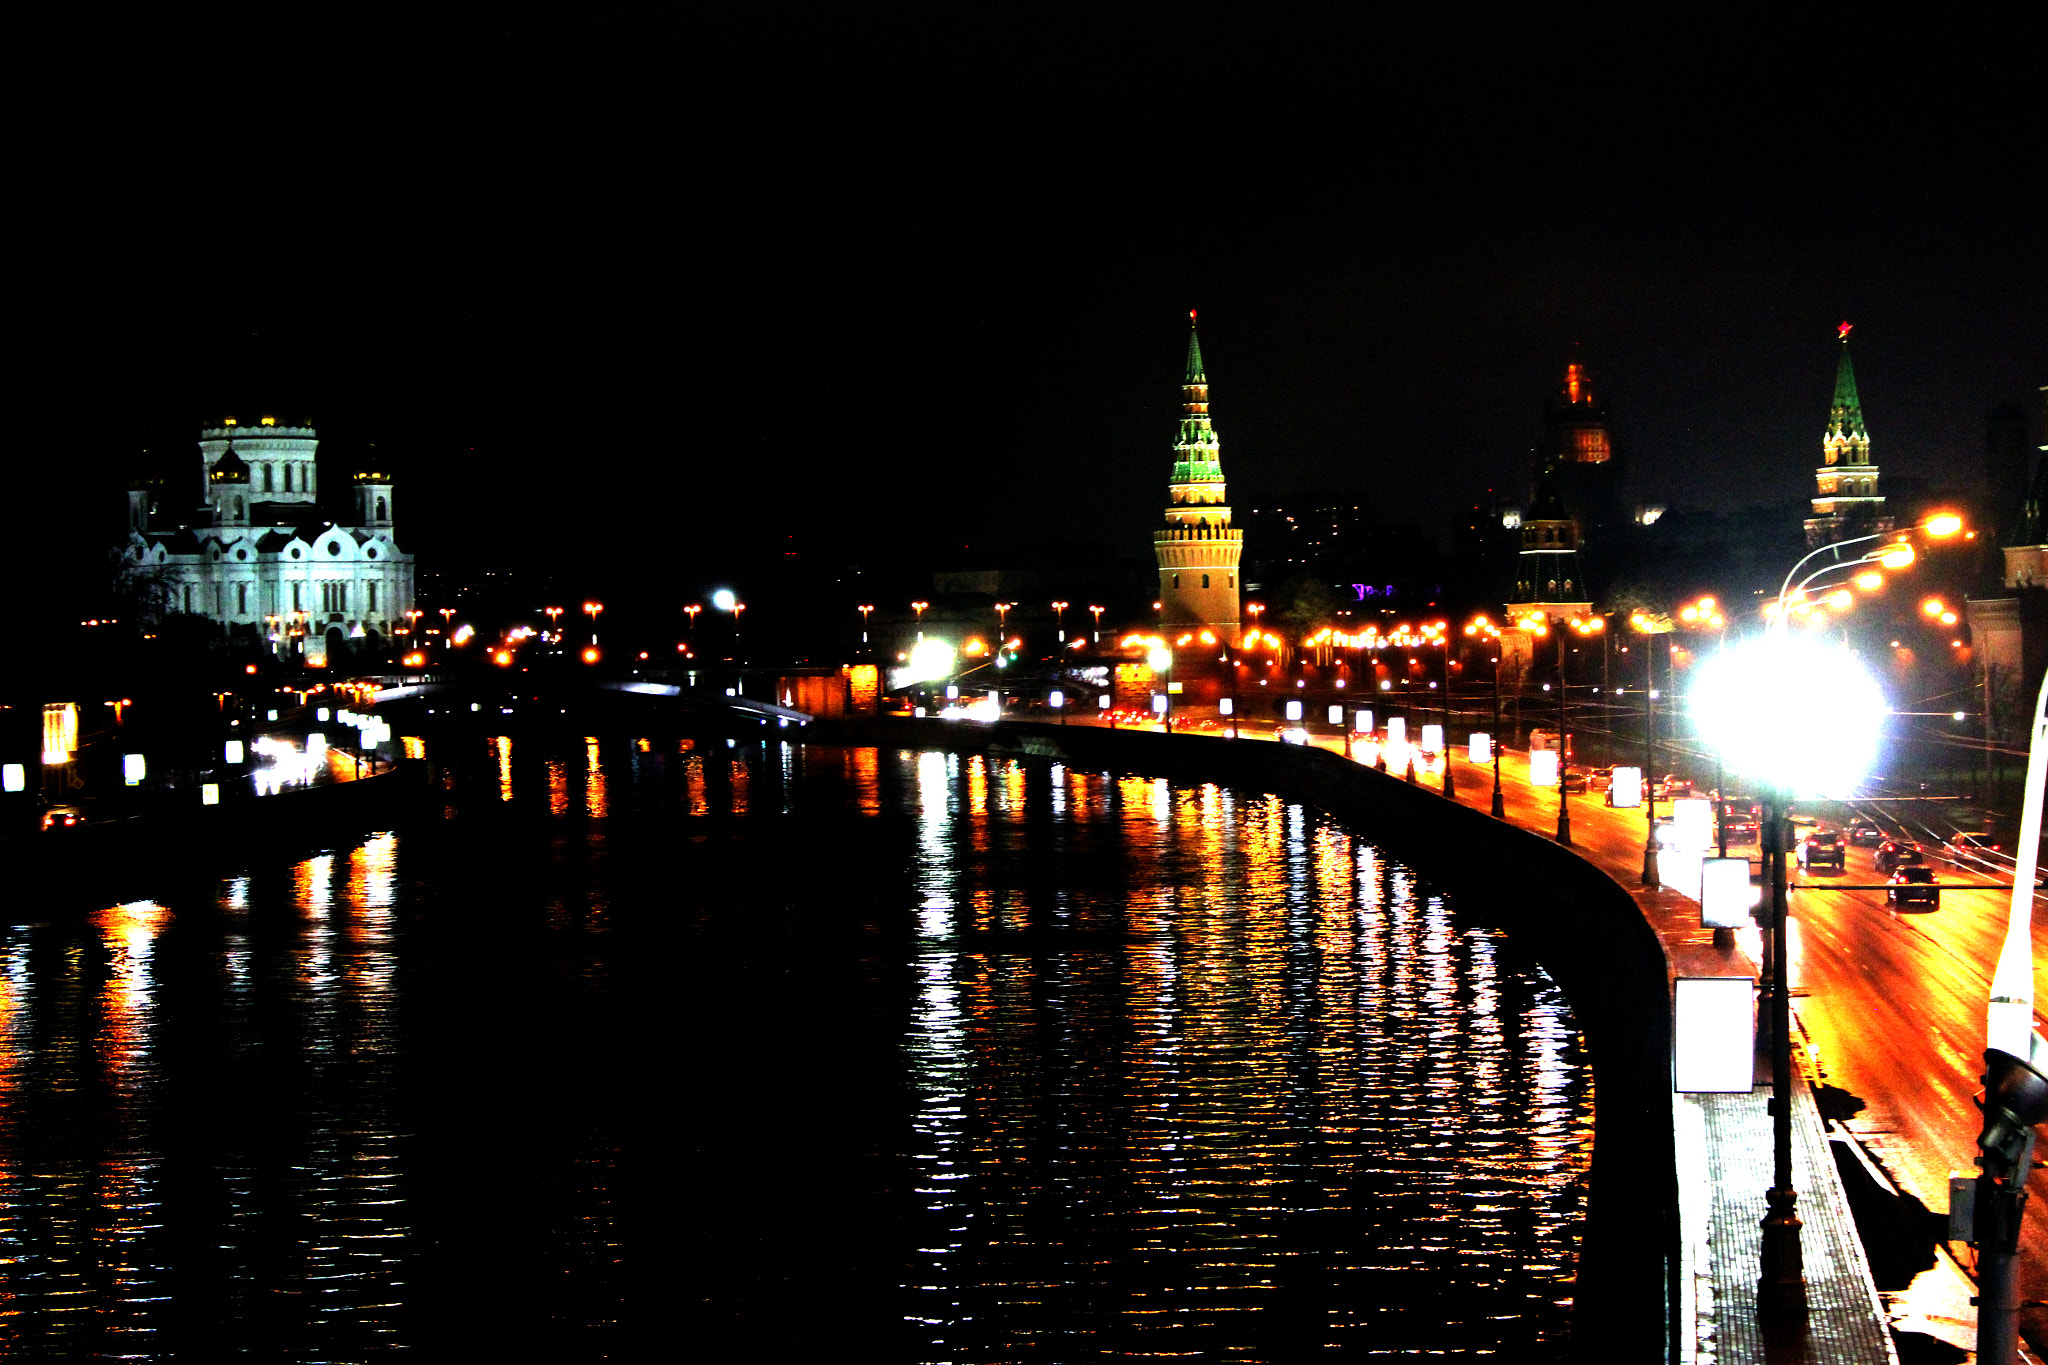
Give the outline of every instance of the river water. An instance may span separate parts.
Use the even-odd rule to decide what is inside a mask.
[[[257,855],[229,875],[167,871],[155,897],[115,906],[10,905],[0,937],[0,1343],[15,1358],[346,1360],[542,1352],[556,1359],[1047,1361],[1146,1358],[1280,1362],[1327,1354],[1546,1360],[1563,1352],[1591,1131],[1590,1072],[1561,994],[1512,944],[1373,847],[1301,807],[1264,795],[972,755],[629,739],[473,737],[429,742],[444,779],[440,814],[306,857]]]

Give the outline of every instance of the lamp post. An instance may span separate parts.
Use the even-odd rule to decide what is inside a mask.
[[[1105,608],[1100,605],[1090,605],[1087,609],[1094,617],[1094,626],[1092,634],[1091,643],[1099,644],[1099,632],[1100,620]]]
[[[1064,644],[1065,638],[1063,619],[1064,611],[1070,604],[1065,601],[1054,601],[1050,604],[1056,612],[1056,638],[1059,643]]]
[[[1436,630],[1443,652],[1444,691],[1442,705],[1444,733],[1443,738],[1443,754],[1444,768],[1442,794],[1452,799],[1455,795],[1452,754],[1452,733],[1453,723],[1450,712],[1451,688],[1450,640],[1445,622],[1437,622]]]
[[[1680,609],[1679,619],[1685,628],[1704,631],[1711,630],[1717,632],[1717,644],[1725,645],[1726,617],[1719,611],[1716,599],[1711,596],[1704,596]],[[1715,815],[1719,857],[1727,859],[1726,812],[1726,791],[1724,767],[1720,751],[1716,748]],[[1722,931],[1716,930],[1718,943]]]
[[[1773,1182],[1766,1194],[1767,1211],[1761,1223],[1758,1313],[1768,1319],[1798,1319],[1807,1311],[1800,1223],[1792,1177],[1790,1098],[1792,1084],[1789,989],[1787,852],[1791,801],[1803,791],[1840,792],[1850,789],[1871,764],[1887,704],[1875,680],[1848,649],[1789,634],[1785,627],[1794,566],[1772,611],[1770,624],[1759,638],[1720,652],[1701,669],[1692,684],[1694,710],[1702,729],[1731,768],[1757,778],[1765,806],[1761,838],[1769,887],[1767,968],[1773,1080]],[[1658,620],[1637,612],[1636,628],[1654,634]],[[1825,545],[1800,562],[1833,548]]]
[[[587,601],[581,605],[583,612],[591,618],[592,633],[590,643],[592,647],[596,647],[599,643],[597,632],[597,620],[604,608],[603,604],[595,601]]]
[[[917,640],[921,643],[923,639],[921,626],[923,610],[927,610],[930,604],[924,601],[914,601],[910,604],[916,616],[916,622]]]
[[[2032,891],[2038,876],[2038,850],[2043,818],[2044,778],[2048,778],[2048,680],[2044,680],[2034,714],[2007,929],[1992,979],[1987,1008],[1985,1099],[1972,1241],[1977,1248],[1979,1298],[1977,1360],[2005,1365],[2017,1359],[2018,1335],[2017,1252],[2028,1172],[2033,1167],[2034,1127],[2048,1110],[2048,1088],[2040,1075],[2048,1065],[2048,1045],[2032,1028]]]
[[[1500,766],[1502,701],[1500,683],[1500,649],[1501,631],[1483,614],[1476,617],[1463,628],[1468,636],[1486,635],[1493,643],[1493,732],[1489,738],[1494,781],[1491,802],[1491,814],[1498,819],[1504,818],[1504,802]]]
[[[688,633],[691,646],[694,654],[694,629],[697,617],[703,609],[701,604],[686,604],[682,609],[688,620]]]
[[[1645,837],[1641,878],[1641,885],[1654,890],[1661,886],[1657,864],[1654,738],[1655,734],[1654,637],[1669,633],[1673,628],[1671,617],[1661,613],[1638,611],[1631,613],[1630,626],[1645,637],[1643,644],[1646,666],[1644,704],[1644,756],[1643,783],[1645,806]]]

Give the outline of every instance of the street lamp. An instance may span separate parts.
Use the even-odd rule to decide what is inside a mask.
[[[1759,780],[1765,805],[1762,839],[1770,890],[1770,1013],[1773,1056],[1774,1177],[1762,1226],[1758,1307],[1767,1316],[1797,1316],[1805,1311],[1806,1300],[1796,1192],[1792,1183],[1790,1111],[1791,1073],[1787,947],[1787,858],[1790,802],[1800,793],[1846,793],[1870,766],[1887,706],[1877,682],[1848,649],[1776,629],[1716,655],[1698,674],[1691,689],[1701,730],[1722,754],[1728,766]]]
[[[1651,639],[1643,641],[1646,668],[1644,702],[1644,757],[1643,776],[1645,808],[1645,838],[1640,884],[1647,888],[1656,889],[1661,885],[1657,864],[1654,737],[1655,733],[1655,685],[1654,670],[1655,650]],[[1667,614],[1637,610],[1631,614],[1630,625],[1637,633],[1652,637],[1670,633],[1675,627]]]
[[[2018,1332],[2017,1253],[2028,1173],[2033,1168],[2034,1125],[2048,1114],[2048,1090],[2041,1073],[2048,1065],[2048,1043],[2033,1031],[2032,948],[2031,916],[2043,815],[2044,782],[2048,771],[2048,679],[2037,694],[2007,930],[1992,980],[1987,1009],[1985,1096],[1972,1239],[1977,1248],[1979,1301],[1977,1359],[2002,1364],[2017,1359]]]
[[[1715,597],[1705,595],[1694,602],[1684,605],[1679,612],[1679,620],[1686,629],[1716,631],[1718,647],[1725,647],[1726,617],[1720,612]],[[1723,759],[1716,749],[1715,818],[1719,857],[1727,859],[1726,809],[1727,797]],[[1732,934],[1732,930],[1725,931],[1716,929],[1716,942],[1721,942],[1723,933]]]
[[[694,644],[694,628],[697,616],[703,609],[701,604],[686,604],[682,609],[688,620],[691,643]]]
[[[863,604],[855,608],[861,614],[863,622],[863,637],[862,642],[865,644],[869,642],[869,634],[868,630],[870,614],[876,609],[872,604]]]
[[[1057,642],[1065,643],[1065,637],[1063,625],[1063,614],[1069,603],[1062,601],[1054,601],[1050,604],[1056,612],[1056,620]]]
[[[916,616],[918,642],[922,642],[923,636],[921,628],[922,612],[928,608],[930,604],[924,601],[914,601],[910,604]]]
[[[1099,630],[1100,620],[1105,608],[1099,605],[1092,605],[1087,608],[1092,613],[1094,620],[1094,627],[1091,642],[1099,644]]]
[[[1491,814],[1498,819],[1504,818],[1504,802],[1500,766],[1501,735],[1501,696],[1499,672],[1501,631],[1482,613],[1464,626],[1464,633],[1469,636],[1487,636],[1493,643],[1493,733],[1489,738],[1494,780],[1491,803]]]
[[[582,610],[591,618],[592,626],[591,646],[596,647],[599,643],[597,635],[597,618],[604,609],[602,602],[586,601],[582,606]]]
[[[1005,602],[997,601],[994,606],[999,618],[999,627],[998,634],[1000,638],[1007,635],[1007,611],[1013,608],[1016,604],[1012,602]],[[998,651],[1001,647],[999,640]]]

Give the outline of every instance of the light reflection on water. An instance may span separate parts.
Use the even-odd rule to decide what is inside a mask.
[[[915,1006],[904,1039],[919,1095],[911,1160],[930,1221],[905,1273],[926,1359],[1000,1360],[1195,1353],[1233,1359],[1285,1359],[1310,1350],[1497,1352],[1529,1360],[1562,1351],[1590,1120],[1590,1090],[1568,1013],[1554,988],[1525,964],[1504,965],[1501,941],[1347,833],[1281,800],[1135,777],[1104,779],[972,757],[926,754],[914,758],[919,841]],[[1080,935],[1071,943],[1028,936],[1047,900],[1026,893],[1009,916],[975,912],[983,903],[1012,904],[987,861],[1007,850],[1028,862],[1093,844],[1123,865],[1115,882],[1062,888],[1052,902]],[[1055,783],[1068,819],[1043,841],[1018,830],[1030,780]]]
[[[1371,847],[1295,805],[1225,789],[975,756],[574,737],[481,739],[454,765],[454,819],[234,873],[194,893],[0,929],[0,1331],[19,1357],[364,1359],[537,1342],[563,1359],[676,1340],[677,1316],[738,1334],[757,1359],[863,1341],[882,1359],[976,1361],[1142,1357],[1289,1360],[1322,1348],[1546,1359],[1563,1335],[1590,1121],[1590,1088],[1572,1022],[1555,990],[1502,942]]]

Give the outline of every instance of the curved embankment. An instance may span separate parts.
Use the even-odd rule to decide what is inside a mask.
[[[1569,998],[1585,1039],[1595,1084],[1595,1138],[1587,1216],[1575,1288],[1574,1343],[1582,1359],[1652,1361],[1674,1356],[1679,1227],[1671,1099],[1671,1013],[1663,948],[1632,898],[1601,870],[1552,842],[1395,778],[1313,747],[1089,727],[1005,722],[994,726],[884,717],[817,721],[804,729],[803,740],[992,752],[1268,792],[1313,806],[1356,830],[1459,898],[1465,909],[1507,932],[1545,967]]]

